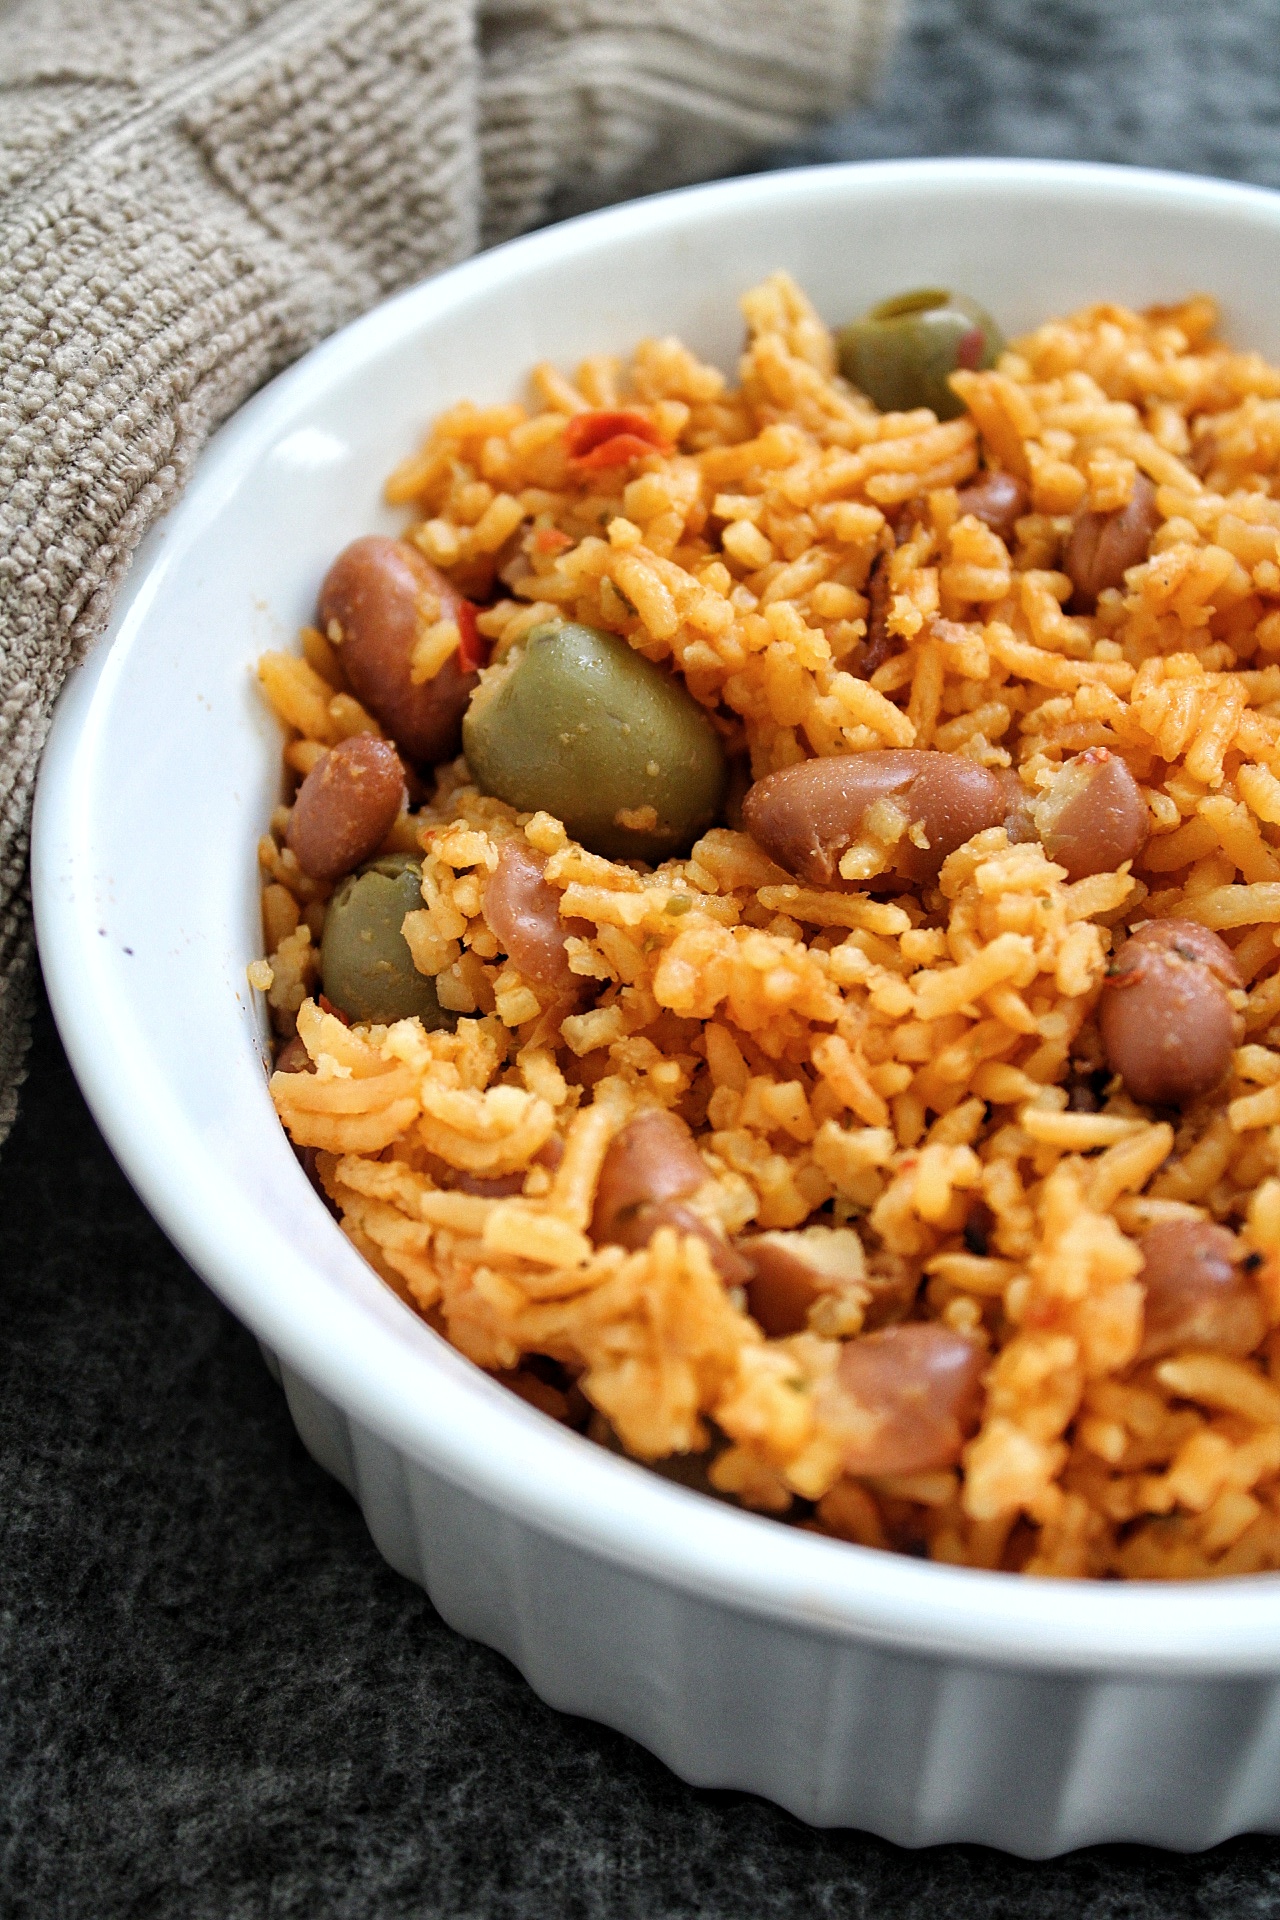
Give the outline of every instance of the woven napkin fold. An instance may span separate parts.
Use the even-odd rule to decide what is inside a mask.
[[[544,218],[733,168],[752,150],[787,141],[867,88],[892,29],[898,0],[29,0],[8,9],[0,66],[0,636],[0,1142],[15,1119],[35,980],[27,864],[32,787],[53,703],[67,672],[102,627],[138,539],[172,502],[207,435],[256,388],[338,326],[389,293]]]

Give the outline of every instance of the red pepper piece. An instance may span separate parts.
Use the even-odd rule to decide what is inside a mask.
[[[489,649],[488,644],[478,631],[476,623],[478,610],[475,604],[464,599],[459,604],[455,618],[459,629],[460,638],[456,661],[462,673],[472,673],[487,664]]]
[[[350,1027],[352,1023],[350,1017],[341,1009],[329,1000],[323,992],[317,996],[318,1004],[323,1012],[337,1019],[346,1027]]]
[[[558,528],[548,526],[538,530],[534,536],[533,545],[536,551],[545,555],[553,555],[565,551],[573,545],[572,539]]]
[[[977,370],[981,363],[986,344],[984,332],[980,327],[975,326],[966,331],[957,344],[956,353],[957,367],[967,370]]]
[[[661,449],[633,434],[627,433],[612,436],[592,449],[591,453],[582,457],[575,463],[579,469],[593,471],[625,465],[638,458]]]
[[[564,430],[564,445],[569,457],[581,467],[592,470],[627,464],[631,460],[652,452],[669,453],[672,445],[645,416],[633,410],[589,410],[571,417]]]

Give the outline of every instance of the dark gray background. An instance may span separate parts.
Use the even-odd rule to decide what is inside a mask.
[[[305,1456],[253,1346],[174,1253],[130,1192],[85,1110],[43,1009],[21,1119],[0,1159],[0,1914],[7,1916],[212,1920],[417,1916],[428,1920],[744,1920],[748,1916],[850,1916],[852,1920],[1047,1920],[1280,1915],[1280,1841],[1247,1838],[1194,1858],[1112,1847],[1032,1866],[972,1847],[908,1854],[858,1834],[817,1833],[745,1795],[689,1791],[626,1739],[546,1710],[504,1660],[453,1635],[422,1596],[378,1561],[354,1506]],[[1217,172],[1280,186],[1280,12],[1274,0],[917,0],[877,105],[826,130],[798,159],[971,152],[1078,156]]]

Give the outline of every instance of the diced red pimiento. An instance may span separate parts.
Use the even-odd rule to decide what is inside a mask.
[[[588,454],[575,462],[580,469],[593,471],[623,466],[648,454],[661,449],[637,435],[627,434],[616,435],[602,442]]]
[[[571,537],[555,527],[549,526],[538,529],[533,538],[533,549],[542,555],[554,555],[562,552],[574,545]]]
[[[459,604],[456,617],[460,638],[457,654],[458,668],[465,673],[475,672],[487,664],[490,646],[479,633],[477,627],[477,606],[464,598]]]
[[[966,331],[957,344],[956,353],[957,367],[967,370],[978,370],[983,357],[985,342],[982,329],[976,326]]]
[[[592,471],[623,465],[653,452],[670,453],[672,445],[644,415],[632,410],[589,410],[571,417],[564,430],[564,444],[567,454],[580,468]]]
[[[352,1023],[350,1018],[342,1009],[337,1006],[322,992],[317,997],[319,1007],[325,1013],[335,1018],[346,1027],[350,1027]]]

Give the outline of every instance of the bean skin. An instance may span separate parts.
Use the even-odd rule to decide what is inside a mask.
[[[455,651],[431,679],[415,685],[411,677],[412,653],[422,627],[438,619],[456,618],[463,599],[451,582],[411,545],[382,536],[365,536],[348,545],[333,563],[320,590],[318,624],[328,636],[334,622],[342,635],[340,657],[351,689],[411,762],[426,768],[455,756],[459,750],[461,721],[479,675],[461,670]]]
[[[1099,1028],[1108,1064],[1122,1079],[1131,1097],[1145,1104],[1184,1106],[1215,1087],[1225,1074],[1244,1025],[1227,994],[1243,985],[1230,950],[1216,935],[1191,920],[1147,921],[1119,948],[1109,968],[1100,1003]]]
[[[890,633],[887,622],[892,600],[892,592],[889,575],[890,554],[880,553],[872,564],[866,587],[868,601],[867,632],[854,664],[854,669],[858,677],[869,680],[881,665],[901,651],[903,642],[899,636]]]
[[[1135,860],[1145,844],[1149,829],[1149,813],[1137,782],[1122,758],[1101,746],[1084,751],[1065,763],[1046,794],[1032,807],[1041,844],[1050,859],[1065,868],[1070,881],[1118,869],[1123,862]]]
[[[621,1218],[612,1235],[612,1242],[633,1251],[644,1248],[660,1227],[670,1227],[683,1236],[694,1236],[705,1245],[717,1275],[726,1286],[740,1286],[749,1278],[750,1268],[726,1238],[718,1233],[691,1208],[675,1199],[637,1206]]]
[[[1015,810],[1014,790],[1006,780],[960,755],[930,750],[875,750],[808,760],[767,776],[752,787],[743,802],[743,821],[752,838],[778,863],[809,885],[825,888],[852,888],[866,883],[844,880],[838,871],[841,858],[858,837],[869,808],[878,801],[891,800],[904,819],[904,829],[892,854],[889,877],[922,885],[934,882],[945,858],[978,832],[1005,823]]]
[[[1076,516],[1068,539],[1063,564],[1073,583],[1072,613],[1094,613],[1099,595],[1105,590],[1123,587],[1125,571],[1148,558],[1151,540],[1160,524],[1155,488],[1145,475],[1137,474],[1129,504],[1108,514],[1085,509]]]
[[[1033,797],[1022,784],[1016,772],[1011,769],[990,769],[1000,783],[1005,797],[1005,815],[1001,823],[1005,828],[1010,844],[1030,843],[1038,838],[1031,812]]]
[[[329,750],[308,773],[296,795],[287,833],[287,844],[306,873],[316,880],[334,881],[351,872],[376,853],[407,800],[404,775],[398,755],[390,743],[365,733],[346,739]]]
[[[280,1050],[275,1062],[274,1071],[287,1074],[302,1073],[313,1073],[317,1070],[300,1035],[295,1034]]]
[[[848,1230],[818,1228],[799,1231],[762,1232],[743,1239],[736,1246],[750,1268],[747,1297],[749,1311],[768,1337],[780,1338],[805,1330],[810,1309],[824,1293],[865,1280],[865,1264],[858,1236]]]
[[[723,1236],[715,1232],[694,1210],[682,1203],[708,1179],[707,1171],[686,1124],[674,1114],[655,1109],[637,1115],[617,1135],[606,1154],[599,1179],[591,1230],[596,1245],[613,1244],[635,1251],[645,1247],[661,1226],[703,1240],[718,1274],[726,1285],[741,1285],[751,1269]]]
[[[1027,513],[1030,504],[1027,488],[1013,474],[989,469],[957,494],[960,516],[975,516],[1008,545],[1013,541],[1017,520]]]
[[[1241,1264],[1245,1250],[1230,1231],[1211,1222],[1179,1219],[1156,1225],[1143,1235],[1138,1245],[1145,1261],[1139,1276],[1145,1290],[1144,1340],[1138,1358],[1145,1362],[1187,1347],[1206,1348],[1241,1355],[1251,1352],[1266,1332],[1266,1320],[1258,1293]]]
[[[623,1127],[611,1143],[603,1162],[598,1183],[591,1232],[596,1243],[619,1243],[616,1231],[628,1213],[643,1205],[688,1197],[709,1178],[688,1126],[677,1115],[656,1108],[638,1114]]]
[[[820,1291],[814,1271],[806,1262],[793,1256],[778,1257],[763,1248],[752,1248],[748,1242],[741,1251],[751,1261],[752,1275],[747,1287],[748,1308],[752,1316],[769,1338],[782,1338],[802,1331],[807,1327],[809,1311],[819,1297]]]
[[[485,920],[516,969],[532,984],[549,990],[559,998],[579,995],[588,983],[569,969],[565,940],[572,935],[583,937],[594,931],[587,921],[561,918],[559,911],[560,893],[543,879],[543,863],[523,842],[509,841],[502,848],[498,866],[484,888],[483,909]]]
[[[964,1444],[979,1424],[982,1380],[987,1354],[980,1344],[938,1323],[903,1323],[845,1342],[833,1380],[823,1396],[822,1413],[842,1441],[844,1470],[855,1475],[907,1475],[942,1470],[958,1464]]]
[[[898,547],[902,546],[912,537],[920,526],[928,522],[928,501],[925,495],[917,495],[904,502],[895,509],[886,509],[886,518]]]

